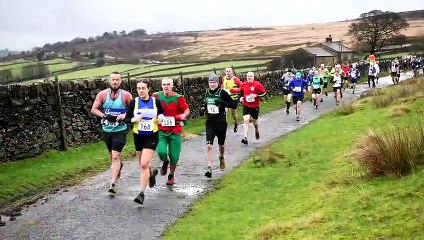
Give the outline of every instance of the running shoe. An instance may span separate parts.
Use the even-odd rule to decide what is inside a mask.
[[[208,166],[208,170],[206,171],[205,176],[208,178],[212,178],[212,167],[210,166]]]
[[[168,164],[169,166],[169,161],[167,158],[165,161],[164,159],[161,169],[161,175],[164,176],[167,174]]]
[[[248,144],[248,142],[247,138],[243,138],[241,141],[241,143],[242,143],[246,145]]]
[[[149,187],[152,188],[155,186],[156,182],[156,175],[158,174],[158,170],[155,168],[154,170],[150,172],[149,183]]]
[[[260,137],[259,131],[256,129],[255,132],[255,137],[257,141]]]
[[[296,121],[300,121],[300,117],[298,115],[296,118]]]
[[[134,198],[134,202],[138,203],[139,204],[143,204],[145,195],[144,196],[144,192],[140,192],[137,196],[138,197]]]
[[[238,125],[235,121],[234,128],[234,132],[237,132],[238,130]]]
[[[328,95],[328,93],[326,92],[324,92],[327,97]]]
[[[315,108],[318,109],[318,105],[319,104],[315,105]]]
[[[169,185],[174,185],[174,175],[173,174],[169,174],[168,176],[168,180],[166,181],[166,185],[171,186]]]
[[[320,102],[323,102],[323,99],[321,97]]]
[[[115,194],[116,194],[116,185],[117,184],[113,183],[110,185],[110,187],[108,191],[109,192]]]
[[[289,114],[289,110],[286,110],[286,113]]]

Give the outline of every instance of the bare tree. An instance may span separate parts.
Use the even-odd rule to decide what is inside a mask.
[[[410,25],[402,17],[397,14],[393,12],[377,10],[374,10],[367,13],[361,14],[359,21],[351,24],[349,27],[348,35],[353,36],[357,43],[361,43],[368,48],[369,53],[373,54],[380,49],[385,46],[390,45],[398,41],[400,37],[405,36],[399,33]]]

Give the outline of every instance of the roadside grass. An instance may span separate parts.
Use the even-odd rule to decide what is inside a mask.
[[[407,101],[398,105],[406,106],[411,110],[391,121],[392,108],[374,108],[367,100],[359,103],[353,112],[347,115],[340,115],[337,111],[327,114],[301,129],[297,130],[278,140],[266,149],[260,149],[239,166],[217,182],[217,187],[195,202],[188,213],[168,228],[164,235],[164,239],[327,239],[393,239],[420,238],[424,237],[424,200],[424,167],[419,165],[414,174],[401,177],[394,175],[383,177],[371,178],[366,170],[354,159],[354,152],[360,138],[366,134],[369,129],[380,130],[387,128],[390,121],[397,128],[407,128],[419,116],[423,116],[424,97],[419,97],[412,101]],[[284,155],[286,161],[277,161],[273,164],[259,167],[253,162],[268,150]],[[401,86],[393,86],[391,90],[401,88]],[[287,159],[292,164],[286,164]]]
[[[34,158],[22,160],[10,163],[0,164],[0,195],[0,210],[11,207],[16,207],[28,202],[31,202],[46,193],[55,191],[65,186],[75,185],[85,179],[109,168],[110,162],[105,144],[102,141],[97,143],[87,144],[78,148],[73,148],[66,152],[52,150]],[[123,151],[123,159],[130,159],[134,154],[134,148],[132,138],[128,138],[128,141]]]
[[[27,202],[31,202],[38,197],[46,193],[54,191],[62,187],[74,185],[88,177],[93,176],[100,172],[107,170],[110,166],[110,162],[106,148],[103,141],[96,143],[87,144],[78,148],[73,148],[66,152],[51,150],[37,157],[4,164],[0,164],[0,199],[0,209],[18,206]],[[205,131],[205,117],[190,120],[184,129],[185,135],[197,135]],[[275,110],[283,106],[282,96],[278,96],[261,103],[261,114]],[[123,151],[122,159],[131,160],[135,158],[135,153],[132,135],[130,131],[127,138],[127,143]],[[237,109],[239,118],[241,120],[242,108],[240,105]]]

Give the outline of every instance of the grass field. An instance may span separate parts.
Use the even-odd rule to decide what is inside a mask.
[[[420,239],[424,237],[424,168],[420,167],[411,175],[400,178],[394,176],[369,178],[364,169],[355,162],[353,153],[359,140],[370,128],[377,131],[387,128],[390,123],[399,128],[406,128],[418,120],[422,122],[424,94],[421,88],[418,93],[397,99],[386,107],[373,107],[372,103],[385,96],[392,96],[399,86],[394,86],[378,92],[377,96],[363,99],[352,105],[355,111],[346,113],[341,110],[330,113],[302,128],[280,139],[265,149],[260,149],[240,166],[219,181],[217,187],[195,203],[189,212],[166,231],[164,239],[342,239]],[[267,162],[265,152],[283,154],[283,158],[277,157],[274,163]],[[409,110],[393,118],[393,113],[400,104]],[[259,159],[265,163],[264,167],[254,165],[253,159]]]
[[[94,144],[87,144],[79,148],[72,149],[67,152],[62,152],[54,150],[49,151],[37,157],[10,163],[0,164],[0,197],[0,209],[6,207],[19,205],[38,194],[46,193],[67,185],[73,185],[86,178],[105,170],[109,167],[109,161],[107,158],[107,150],[102,141]],[[187,135],[199,134],[205,131],[204,118],[197,118],[199,119],[189,120],[184,130]],[[276,97],[261,105],[261,114],[283,107],[281,97]],[[124,159],[132,159],[135,155],[131,133],[123,152]],[[238,109],[239,116],[241,116],[241,106]],[[232,124],[232,120],[228,123]]]
[[[51,72],[67,69],[69,69],[78,65],[79,64],[75,62],[71,62],[67,60],[58,58],[59,59],[55,59],[43,61],[41,61],[45,64],[54,64],[52,65],[47,65],[48,70]],[[0,65],[0,71],[8,69],[11,69],[12,75],[14,77],[21,77],[22,75],[22,69],[23,67],[29,65],[36,64],[39,62],[35,61],[30,61],[26,62],[22,61],[17,61],[16,64],[4,66]]]

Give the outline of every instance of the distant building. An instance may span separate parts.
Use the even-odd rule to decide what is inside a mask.
[[[324,42],[315,44],[310,47],[300,48],[305,54],[309,56],[309,62],[315,66],[319,66],[322,62],[326,65],[333,65],[336,63],[342,63],[346,62],[350,63],[353,62],[354,56],[354,51],[344,45],[339,41],[332,41],[331,35],[329,35]]]

